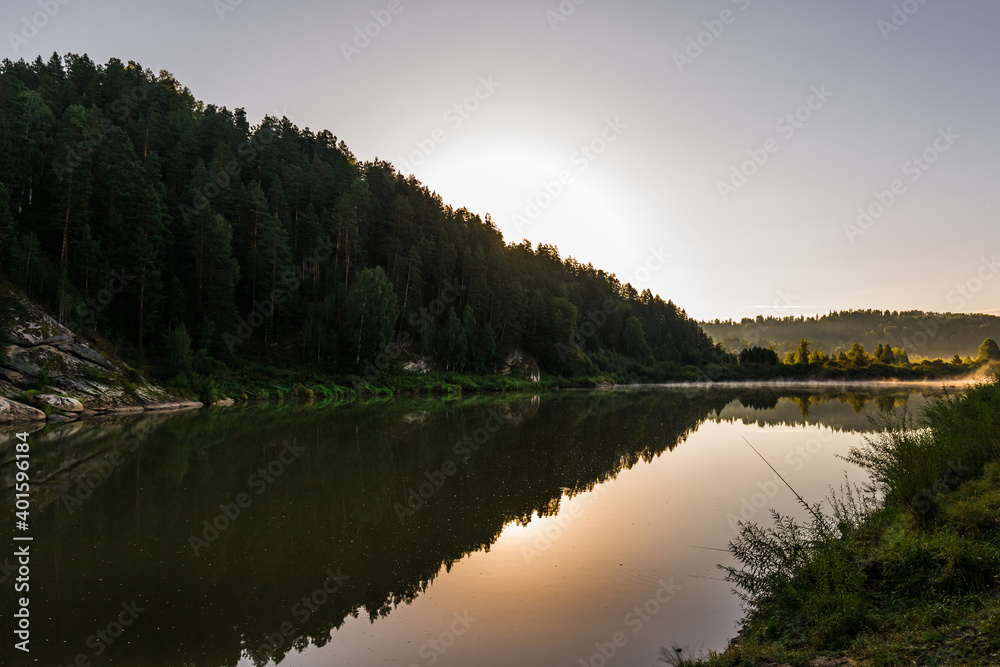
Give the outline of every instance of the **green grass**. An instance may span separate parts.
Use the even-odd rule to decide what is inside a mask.
[[[703,664],[730,667],[756,665],[763,661],[803,664],[816,655],[850,655],[864,665],[967,665],[1000,664],[997,654],[1000,649],[1000,382],[999,378],[933,404],[915,421],[907,418],[890,422],[847,458],[870,471],[879,500],[861,490],[845,488],[831,500],[826,514],[804,525],[776,514],[770,527],[748,524],[730,546],[741,566],[727,569],[727,579],[737,585],[746,614],[740,640],[721,655],[712,656]]]

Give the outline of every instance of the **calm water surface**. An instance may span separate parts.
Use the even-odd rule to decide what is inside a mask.
[[[928,399],[905,390],[815,394],[773,390],[641,390],[441,401],[388,401],[347,407],[297,406],[226,410],[65,425],[31,434],[36,489],[32,529],[32,652],[26,661],[4,640],[2,664],[184,666],[202,667],[404,665],[509,666],[654,665],[664,644],[720,650],[735,633],[740,607],[716,564],[730,562],[726,549],[738,518],[767,522],[769,509],[802,516],[793,496],[743,441],[747,437],[809,502],[819,501],[845,480],[864,482],[864,475],[836,456],[860,443],[873,415],[905,406],[916,412]],[[12,434],[0,433],[4,514],[12,510]],[[14,611],[7,579],[0,601],[7,626]]]

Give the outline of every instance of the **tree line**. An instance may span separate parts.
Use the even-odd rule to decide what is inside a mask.
[[[1000,317],[985,314],[937,313],[914,311],[852,310],[832,312],[819,317],[760,317],[738,320],[717,320],[702,323],[705,331],[727,349],[738,350],[753,346],[775,349],[782,359],[789,353],[794,353],[802,339],[808,339],[812,345],[835,357],[847,354],[856,342],[871,351],[879,346],[905,349],[913,359],[951,358],[958,353],[962,359],[976,356],[980,344],[987,338],[1000,339]]]
[[[524,350],[548,373],[573,376],[644,369],[664,379],[703,363],[719,350],[701,327],[672,302],[620,282],[614,275],[560,254],[554,245],[506,242],[491,219],[446,204],[437,193],[382,160],[360,161],[332,132],[298,128],[286,118],[267,117],[252,126],[245,112],[203,103],[171,75],[114,59],[100,66],[85,55],[54,55],[46,61],[3,61],[0,71],[0,274],[67,325],[112,342],[120,354],[174,375],[221,363],[235,365],[252,360],[281,365],[302,365],[342,374],[358,373],[399,344],[413,354],[429,354],[448,370],[477,372],[497,370],[511,351]]]

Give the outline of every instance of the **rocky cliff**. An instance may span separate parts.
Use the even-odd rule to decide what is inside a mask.
[[[119,360],[97,351],[94,344],[56,321],[24,297],[1,287],[5,311],[0,319],[4,326],[0,330],[0,424],[27,421],[69,421],[94,414],[199,407],[198,403],[180,401]]]

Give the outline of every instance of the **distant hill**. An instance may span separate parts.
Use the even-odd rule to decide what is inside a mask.
[[[859,310],[838,312],[818,317],[790,317],[780,318],[759,316],[755,319],[703,322],[702,327],[716,342],[733,351],[738,351],[750,346],[774,347],[782,359],[786,353],[794,350],[801,339],[807,338],[814,348],[833,354],[848,350],[854,342],[860,342],[870,352],[880,343],[905,349],[912,360],[928,358],[976,357],[979,345],[987,338],[1000,339],[1000,317],[982,314],[927,313],[920,311],[897,311]]]

